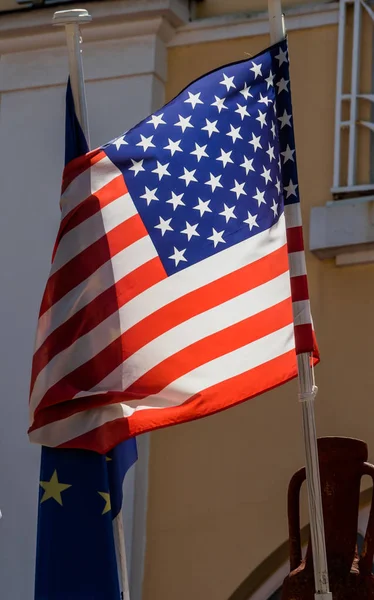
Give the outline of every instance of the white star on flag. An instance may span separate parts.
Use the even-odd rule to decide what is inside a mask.
[[[260,97],[258,101],[259,103],[263,103],[267,106],[273,101],[267,96],[262,96],[261,92],[260,94]]]
[[[258,215],[252,215],[248,210],[248,218],[243,222],[248,224],[250,231],[252,231],[252,228],[255,227],[259,227],[258,223],[256,221]]]
[[[244,155],[243,154],[244,161],[240,166],[246,169],[246,175],[248,175],[249,171],[255,171],[254,167],[253,166],[253,160],[255,159],[249,159]]]
[[[126,145],[128,145],[128,143],[125,139],[125,136],[120,136],[122,137],[119,137],[112,142],[112,145],[115,145],[117,150],[119,150],[121,146]]]
[[[188,241],[194,236],[198,236],[200,235],[196,230],[196,229],[198,226],[198,224],[192,225],[186,221],[186,228],[180,232],[187,235]]]
[[[238,103],[237,104],[237,108],[235,111],[235,112],[240,114],[241,118],[241,120],[244,120],[245,116],[250,117],[250,115],[247,110],[247,106],[243,106]]]
[[[202,126],[202,130],[206,130],[208,132],[209,138],[210,138],[213,133],[219,133],[219,131],[216,126],[216,125],[218,121],[217,120],[213,122],[212,122],[205,118],[206,124],[203,128]]]
[[[147,203],[148,207],[152,201],[156,201],[160,200],[156,197],[157,188],[151,190],[147,187],[145,187],[145,193],[139,197],[146,199]]]
[[[186,187],[188,187],[191,182],[197,182],[197,180],[194,176],[196,169],[190,171],[184,167],[184,174],[178,177],[181,179],[185,181]]]
[[[260,136],[255,136],[253,132],[252,133],[252,140],[249,141],[249,143],[253,145],[254,149],[255,153],[256,152],[258,148],[262,148],[260,141]]]
[[[140,146],[143,148],[144,152],[150,147],[155,147],[155,144],[152,143],[153,135],[149,137],[146,137],[141,134],[140,137],[141,137],[141,141],[136,144],[136,146]]]
[[[235,214],[234,215],[235,206],[231,207],[228,207],[224,202],[224,210],[218,214],[225,217],[226,223],[232,218],[237,218]]]
[[[287,114],[286,110],[285,108],[283,115],[284,116],[278,117],[278,119],[281,123],[281,129],[285,126],[291,126],[291,114]]]
[[[199,104],[203,104],[203,103],[200,99],[200,97],[201,93],[193,94],[190,92],[188,92],[189,98],[184,101],[186,103],[190,103],[193,109],[195,109],[196,105]]]
[[[270,207],[274,214],[274,219],[277,215],[278,217],[278,203],[275,202],[275,199],[273,199],[273,203],[271,207]]]
[[[222,161],[224,168],[228,163],[232,163],[234,162],[231,158],[232,151],[225,152],[222,148],[221,151],[221,156],[216,159],[218,161]]]
[[[253,197],[253,199],[257,200],[258,204],[258,206],[259,208],[261,204],[266,204],[264,197],[265,192],[260,192],[258,188],[256,186],[256,193]]]
[[[281,153],[284,158],[284,163],[285,163],[289,160],[293,161],[295,160],[293,156],[294,152],[295,154],[295,149],[291,149],[289,145],[287,143],[286,150],[282,152]]]
[[[152,115],[152,116],[149,121],[147,121],[148,124],[152,124],[156,130],[160,124],[166,124],[166,122],[162,119],[163,115],[163,113],[159,115]]]
[[[222,175],[214,176],[211,172],[210,175],[210,180],[204,183],[207,185],[210,185],[212,189],[212,192],[214,192],[217,187],[221,187],[222,189],[223,185],[220,182]]]
[[[151,172],[157,174],[159,178],[159,180],[161,180],[163,176],[167,175],[169,176],[171,175],[169,171],[167,170],[169,165],[169,163],[167,163],[163,165],[158,161],[157,162],[157,167]]]
[[[265,125],[266,127],[266,113],[262,113],[259,109],[258,112],[258,117],[256,117],[256,120],[260,122],[261,128],[262,130]]]
[[[198,163],[199,162],[202,157],[208,157],[208,155],[206,152],[207,145],[201,146],[195,142],[195,150],[190,152],[191,155],[196,155]]]
[[[180,147],[181,140],[174,141],[169,138],[168,139],[168,145],[164,147],[165,150],[169,150],[170,151],[172,156],[174,156],[175,152],[180,151],[178,152],[182,152],[182,150]]]
[[[267,89],[268,89],[272,86],[274,86],[273,80],[274,82],[275,75],[273,75],[271,69],[268,78],[265,78],[265,80],[267,83]]]
[[[240,134],[240,127],[234,128],[230,123],[230,133],[229,131],[226,135],[232,138],[233,145],[236,141],[238,139],[243,139],[241,135]]]
[[[241,195],[247,195],[247,194],[244,190],[244,188],[245,182],[240,184],[235,180],[234,181],[234,187],[230,189],[230,191],[235,193],[238,200]]]
[[[274,146],[271,146],[270,142],[268,145],[268,150],[266,152],[269,156],[270,161],[275,160],[274,150]]]
[[[212,229],[212,236],[211,236],[206,239],[213,241],[215,248],[218,244],[219,243],[227,243],[223,239],[224,230],[220,232],[217,232],[213,227]]]
[[[165,220],[160,216],[159,217],[159,224],[154,227],[157,228],[161,230],[161,233],[162,237],[163,237],[166,231],[173,231],[173,229],[170,225],[171,219],[172,218]]]
[[[288,198],[293,195],[296,196],[297,196],[296,190],[298,186],[298,184],[294,184],[292,181],[292,179],[291,178],[288,186],[284,186],[285,191],[286,189],[287,194],[286,198]]]
[[[181,127],[183,134],[187,128],[193,128],[193,126],[190,122],[191,118],[191,116],[186,117],[186,118],[180,115],[178,115],[179,119],[180,120],[173,125]]]
[[[134,177],[140,172],[145,170],[143,166],[143,159],[142,159],[138,161],[131,159],[133,166],[129,168],[129,171],[133,171],[134,173]]]
[[[212,212],[212,211],[209,207],[210,200],[204,201],[199,198],[198,199],[198,205],[193,207],[193,209],[198,210],[199,210],[200,214],[200,218],[201,217],[203,216],[205,212]]]
[[[275,57],[279,62],[279,66],[280,66],[285,62],[287,62],[287,51],[285,51],[280,48],[280,50],[279,54]]]
[[[182,193],[178,195],[176,194],[173,191],[171,192],[172,196],[169,200],[165,201],[173,205],[173,210],[175,211],[178,206],[185,206],[185,204],[182,200],[184,193]]]
[[[214,96],[215,98],[215,102],[214,102],[210,105],[213,106],[217,107],[219,113],[221,113],[222,110],[225,109],[227,110],[228,108],[224,103],[224,102],[226,98],[220,98],[216,96]]]
[[[236,87],[234,83],[233,84],[234,76],[230,77],[227,77],[224,73],[223,75],[224,80],[220,82],[220,84],[225,85],[228,92],[231,88],[231,87],[235,89]]]
[[[251,87],[249,86],[248,86],[245,82],[244,87],[240,92],[244,97],[247,101],[249,96],[253,98],[253,96],[250,92]]]
[[[283,77],[276,85],[278,86],[278,94],[282,92],[283,91],[289,92],[288,88],[289,80],[285,80]]]
[[[252,61],[252,65],[254,65],[249,69],[254,72],[255,78],[255,80],[258,76],[262,76],[262,64],[257,64]]]
[[[269,181],[272,181],[270,174],[270,169],[265,169],[267,168],[263,167],[263,174],[262,172],[261,176],[264,177],[266,185]]]
[[[184,257],[184,253],[186,252],[186,249],[180,250],[178,250],[175,246],[174,248],[174,253],[170,256],[167,258],[174,260],[175,262],[175,266],[178,266],[179,262],[183,261],[187,263],[187,259]]]

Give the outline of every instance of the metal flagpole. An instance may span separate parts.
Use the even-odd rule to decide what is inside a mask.
[[[66,38],[68,51],[69,68],[69,72],[75,110],[79,122],[86,139],[88,147],[90,148],[89,130],[84,77],[81,45],[82,41],[80,29],[80,25],[91,21],[93,19],[86,9],[74,9],[55,12],[53,18],[53,25],[65,27]],[[130,600],[126,553],[122,510],[113,521],[113,527],[118,567],[120,579],[121,595],[122,600]]]
[[[314,374],[309,353],[305,353],[297,356],[298,364],[299,398],[302,405],[302,412],[306,465],[306,474],[308,495],[310,523],[315,585],[315,600],[332,600],[332,595],[329,588],[329,584],[324,527],[317,441],[314,406],[314,402],[317,390],[314,384]],[[286,34],[285,30],[284,17],[282,13],[281,0],[268,0],[270,31],[271,43],[274,44],[284,39]]]

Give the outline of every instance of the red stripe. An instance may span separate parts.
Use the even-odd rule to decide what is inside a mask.
[[[124,360],[152,340],[189,319],[261,285],[274,278],[288,271],[287,251],[285,246],[268,255],[257,261],[189,293],[161,308],[135,325],[125,333],[126,354]]]
[[[288,252],[290,253],[302,251],[304,250],[304,246],[302,226],[298,227],[287,228],[286,231],[288,248]]]
[[[295,346],[297,354],[308,353],[313,353],[315,348],[314,347],[313,329],[311,324],[304,324],[300,325],[295,325],[294,329],[295,333]]]
[[[295,355],[293,350],[281,356],[245,373],[208,388],[180,406],[160,409],[148,409],[136,412],[128,418],[120,419],[106,424],[60,446],[62,449],[71,447],[94,450],[104,454],[125,439],[156,429],[194,420],[222,411],[285,383],[294,378],[297,374]],[[110,398],[110,402],[121,402],[121,395]]]
[[[31,383],[32,390],[37,376],[53,357],[70,346],[80,337],[86,334],[126,303],[150,287],[167,277],[165,270],[158,258],[154,258],[121,279],[113,286],[95,298],[91,303],[80,310],[55,330],[51,334],[34,354]]]
[[[69,162],[65,167],[63,172],[62,185],[62,189],[61,193],[63,193],[73,180],[85,171],[101,160],[106,157],[105,152],[99,149],[95,149]]]
[[[64,296],[78,285],[84,281],[119,252],[147,235],[147,231],[140,216],[136,214],[120,224],[73,258],[56,272],[49,277],[41,305],[40,317]]]
[[[178,378],[208,362],[236,350],[293,323],[291,298],[289,298],[259,313],[206,337],[183,349],[166,359],[146,373],[127,389],[124,398],[128,400],[140,399],[159,392]]]
[[[290,281],[291,285],[291,289],[292,299],[294,302],[298,301],[309,300],[308,283],[306,274],[299,276],[291,277]]]
[[[54,257],[59,243],[64,235],[95,214],[99,212],[103,208],[118,198],[125,195],[128,191],[122,175],[120,175],[98,190],[95,194],[90,195],[66,215],[61,221],[53,252],[52,261]]]
[[[147,317],[127,331],[118,339],[89,361],[75,370],[49,389],[46,393],[36,409],[35,414],[44,407],[60,403],[72,398],[82,390],[90,390],[106,376],[132,354],[155,338],[183,322],[197,315],[258,286],[288,271],[288,264],[287,245],[261,259],[188,294],[170,303]],[[118,350],[122,346],[122,353]]]
[[[122,402],[140,399],[159,392],[178,378],[208,362],[238,349],[278,330],[292,323],[292,300],[288,299],[260,313],[198,341],[161,362],[139,379],[124,392],[101,394],[74,400],[73,403],[65,403],[36,412],[32,430],[48,423],[45,419],[58,420],[65,418],[74,413],[110,403],[120,396]]]

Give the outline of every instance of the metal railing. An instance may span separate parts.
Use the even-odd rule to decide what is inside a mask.
[[[374,58],[373,45],[371,49],[372,61],[371,75],[371,82],[373,93],[360,93],[361,83],[360,79],[363,44],[362,27],[363,16],[368,15],[374,24],[374,3],[369,0],[340,0],[339,24],[335,119],[334,170],[332,194],[340,196],[373,191],[374,187],[373,157],[374,151],[374,92],[373,88]],[[371,140],[368,151],[372,156],[371,166],[368,181],[359,184],[357,178],[359,128],[369,129]],[[369,102],[371,106],[371,121],[360,119],[359,109],[362,102]],[[342,152],[342,133],[343,129],[348,130],[348,152],[347,163],[343,165]],[[349,88],[349,93],[345,93],[344,89],[345,71],[349,66],[351,70]],[[353,11],[352,17],[352,38],[348,39],[350,28],[348,28],[348,11]],[[348,103],[349,109],[349,119],[343,119],[343,111],[344,103]],[[347,49],[348,42],[351,42],[351,54],[349,57]],[[343,181],[343,166],[346,174]],[[364,50],[367,52],[367,45]]]

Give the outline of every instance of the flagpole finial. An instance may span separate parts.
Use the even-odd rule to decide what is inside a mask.
[[[56,26],[62,26],[70,24],[83,24],[92,21],[92,17],[86,9],[77,8],[76,9],[57,11],[53,14],[52,24]]]
[[[53,16],[52,23],[55,26],[65,26],[66,40],[68,52],[69,70],[70,79],[76,114],[89,147],[89,131],[83,68],[81,44],[82,44],[82,39],[80,31],[80,26],[92,21],[92,17],[86,9],[79,8],[68,10],[56,11]]]

